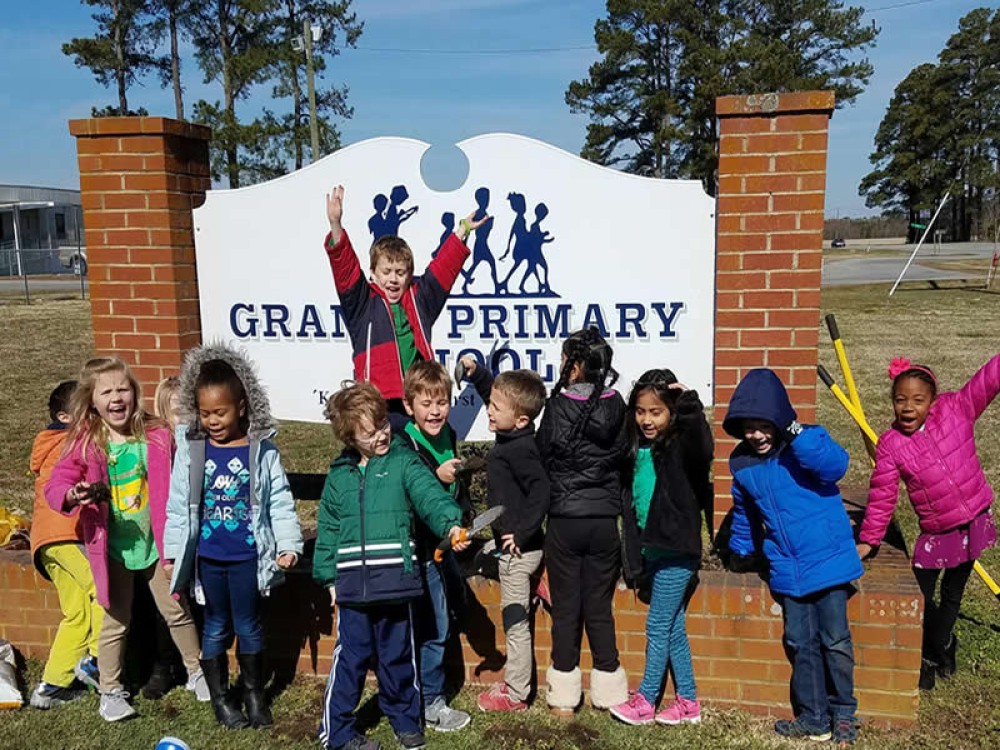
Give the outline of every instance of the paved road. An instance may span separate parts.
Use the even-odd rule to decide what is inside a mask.
[[[874,283],[893,283],[898,277],[913,250],[913,246],[879,246],[874,256],[852,255],[841,259],[832,254],[823,259],[823,286],[832,286]],[[993,243],[957,243],[953,244],[943,244],[940,248],[924,245],[907,271],[903,281],[956,280],[974,278],[969,271],[937,269],[925,264],[944,261],[980,260],[992,257]],[[850,247],[863,249],[863,245],[858,243]],[[892,252],[892,256],[886,256],[885,252]]]
[[[62,278],[48,276],[37,278],[28,277],[28,286],[31,293],[43,293],[63,292],[67,294],[80,294],[80,282],[79,277],[69,276]],[[0,281],[0,296],[7,297],[24,295],[24,279],[19,277],[2,277]],[[84,287],[90,287],[85,280]]]

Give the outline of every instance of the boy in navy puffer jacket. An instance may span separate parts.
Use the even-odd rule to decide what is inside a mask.
[[[734,507],[730,548],[737,563],[762,548],[770,566],[769,587],[783,610],[786,644],[792,655],[791,689],[796,720],[776,722],[777,734],[821,740],[831,737],[841,745],[852,743],[856,736],[856,700],[853,693],[853,651],[846,610],[848,597],[853,593],[852,581],[864,574],[837,484],[848,468],[848,453],[820,426],[800,426],[783,384],[771,369],[750,370],[734,391],[724,423],[726,432],[742,441],[730,455]]]

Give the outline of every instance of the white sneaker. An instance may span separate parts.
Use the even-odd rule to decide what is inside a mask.
[[[116,688],[106,693],[102,694],[100,700],[99,713],[102,718],[109,722],[115,722],[135,716],[138,712],[128,703],[129,693],[121,688]]]
[[[194,693],[198,702],[207,702],[211,700],[211,696],[209,690],[203,671],[200,669],[190,674],[186,685],[186,689]]]

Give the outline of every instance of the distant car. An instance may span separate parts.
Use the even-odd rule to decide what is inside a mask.
[[[831,243],[831,248],[838,249],[842,249],[846,247],[846,241],[842,238],[834,238]]]

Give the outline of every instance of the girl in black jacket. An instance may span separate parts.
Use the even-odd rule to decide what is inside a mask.
[[[552,664],[547,673],[547,704],[556,711],[574,711],[582,699],[582,680],[579,666],[582,630],[585,625],[593,660],[590,684],[591,703],[597,708],[609,708],[628,700],[627,677],[619,662],[611,604],[621,568],[618,518],[622,509],[621,471],[628,451],[623,429],[626,409],[622,396],[611,388],[618,376],[611,365],[612,349],[593,327],[570,335],[563,344],[561,375],[546,406],[536,440],[550,478],[551,496],[544,549],[552,603]]]
[[[713,452],[713,438],[696,391],[686,389],[668,368],[644,372],[632,389],[625,429],[630,445],[626,487],[626,551],[639,554],[628,554],[631,568],[641,565],[652,590],[647,622],[646,661],[641,687],[624,702],[611,708],[612,715],[632,725],[656,722],[669,725],[700,722],[700,713],[685,623],[685,612],[689,587],[699,567],[702,547],[701,529],[703,516],[711,534],[714,493],[709,477]],[[659,713],[654,712],[669,664],[673,670],[676,698]]]

